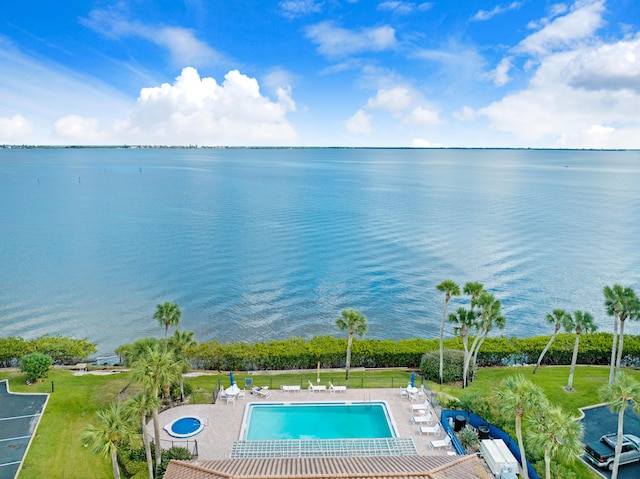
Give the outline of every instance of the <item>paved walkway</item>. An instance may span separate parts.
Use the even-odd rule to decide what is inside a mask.
[[[412,437],[419,455],[438,454],[447,454],[442,450],[431,450],[429,442],[434,436],[419,435],[419,429],[412,419],[414,414],[410,410],[410,401],[405,397],[401,398],[399,388],[394,389],[350,389],[345,393],[309,392],[306,388],[299,392],[283,392],[275,389],[269,399],[263,399],[247,393],[245,400],[237,400],[232,405],[220,400],[215,404],[178,406],[165,411],[159,415],[161,427],[182,416],[191,415],[204,419],[206,425],[203,431],[192,438],[198,441],[199,460],[218,459],[229,459],[233,442],[239,439],[242,421],[247,405],[252,402],[263,403],[267,402],[298,401],[386,401],[389,406],[391,415],[400,437]],[[179,441],[162,430],[161,437],[162,441]],[[438,418],[440,411],[433,411],[434,418]],[[153,427],[150,423],[149,431],[153,436]]]

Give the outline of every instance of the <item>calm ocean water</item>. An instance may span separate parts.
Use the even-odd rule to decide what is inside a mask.
[[[555,307],[591,311],[602,329],[611,329],[603,307],[602,286],[616,282],[632,286],[640,293],[640,152],[488,150],[265,149],[212,150],[54,149],[50,150],[0,150],[0,336],[27,336],[62,333],[99,342],[100,354],[108,354],[119,345],[146,335],[163,336],[163,330],[151,319],[157,303],[176,300],[184,313],[180,328],[194,331],[198,340],[251,341],[322,334],[341,335],[334,323],[343,307],[360,309],[369,318],[369,338],[437,337],[444,298],[434,288],[442,279],[483,282],[503,303],[508,325],[502,334],[521,336],[551,333],[543,317]],[[629,324],[626,330],[637,335],[640,328]]]

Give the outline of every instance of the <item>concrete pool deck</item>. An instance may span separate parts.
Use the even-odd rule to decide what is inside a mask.
[[[270,398],[266,399],[247,393],[245,400],[239,399],[229,405],[224,401],[219,401],[215,404],[187,405],[170,408],[159,415],[161,428],[178,418],[184,416],[196,416],[206,421],[203,431],[189,439],[197,441],[200,460],[219,459],[229,459],[233,442],[239,440],[246,405],[252,403],[288,402],[311,401],[316,402],[347,401],[385,401],[387,405],[400,437],[413,438],[418,455],[447,455],[447,450],[429,448],[429,442],[434,439],[444,439],[443,432],[440,437],[419,434],[419,426],[413,422],[413,415],[419,415],[417,411],[412,412],[410,408],[411,402],[405,397],[400,397],[400,388],[389,389],[351,389],[333,394],[329,392],[311,392],[306,389],[296,392],[284,392],[280,390],[273,390]],[[172,441],[179,446],[183,440],[172,437],[163,429],[160,438],[164,448]],[[432,410],[435,420],[440,417],[440,409]],[[153,436],[153,424],[149,423],[148,432]]]

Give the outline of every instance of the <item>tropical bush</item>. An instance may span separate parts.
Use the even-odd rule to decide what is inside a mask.
[[[25,373],[27,382],[32,383],[42,378],[46,378],[50,369],[53,364],[53,359],[48,355],[35,352],[37,353],[32,353],[25,356],[20,360],[20,368],[23,373]]]
[[[0,338],[0,367],[11,367],[17,365],[21,358],[28,354],[36,352],[50,356],[55,364],[73,364],[85,360],[92,354],[97,353],[96,343],[89,342],[86,338],[82,339],[76,339],[60,335],[55,336],[45,335],[30,340],[26,340],[20,337],[16,337]]]
[[[462,381],[463,375],[463,368],[464,354],[461,350],[445,349],[443,353],[444,364],[443,375],[443,382],[450,383],[458,381]],[[429,380],[439,382],[440,378],[439,371],[440,359],[440,355],[439,351],[429,351],[423,355],[420,365],[420,370],[424,377]]]

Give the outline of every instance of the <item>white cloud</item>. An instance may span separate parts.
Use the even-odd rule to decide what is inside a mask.
[[[0,144],[14,144],[18,142],[26,142],[33,131],[33,124],[21,115],[17,114],[9,118],[0,117]]]
[[[330,22],[323,22],[307,28],[306,34],[308,38],[318,46],[317,48],[319,53],[330,58],[338,58],[366,52],[378,52],[394,48],[397,43],[395,36],[395,30],[389,26],[383,26],[372,28],[366,28],[359,30],[350,30],[339,27]]]
[[[408,88],[402,87],[396,87],[389,89],[379,89],[375,98],[370,98],[367,103],[367,108],[377,108],[387,110],[391,112],[397,112],[409,108],[414,101],[412,92]]]
[[[378,4],[378,10],[389,11],[395,14],[400,15],[407,15],[412,13],[417,10],[420,11],[426,11],[432,8],[433,4],[429,2],[417,3],[412,2],[394,1],[385,1]]]
[[[279,101],[274,102],[261,95],[257,81],[234,70],[227,73],[221,86],[212,78],[201,78],[195,68],[184,68],[173,84],[164,83],[160,87],[142,88],[133,112],[128,119],[118,124],[117,131],[132,143],[226,145],[240,144],[245,145],[280,144],[296,139],[296,132],[286,117],[287,112],[296,109],[289,89],[283,87],[279,91]]]
[[[568,14],[557,18],[540,30],[528,36],[515,48],[516,52],[539,55],[543,55],[558,49],[578,46],[583,41],[589,39],[594,32],[603,24],[602,14],[605,9],[603,0],[581,1],[576,3]]]
[[[472,121],[475,119],[475,112],[472,108],[468,106],[464,106],[462,110],[458,112],[453,112],[452,115],[454,118],[458,120],[467,122]]]
[[[148,25],[138,22],[128,20],[114,10],[95,9],[90,12],[88,17],[79,20],[86,26],[110,38],[116,39],[130,36],[142,38],[164,48],[169,52],[171,64],[175,67],[181,67],[185,65],[200,66],[222,61],[222,56],[212,48],[204,42],[196,38],[195,33],[189,29],[178,27],[165,27]]]
[[[372,127],[371,123],[372,117],[360,108],[355,114],[345,121],[345,126],[347,130],[351,133],[358,134],[367,134],[372,131]]]
[[[77,145],[80,144],[84,145],[99,144],[103,142],[107,139],[107,132],[100,131],[98,119],[92,118],[85,118],[79,115],[68,115],[57,120],[54,124],[54,134],[65,143]]]
[[[403,118],[403,123],[409,124],[432,125],[436,125],[444,123],[439,116],[439,112],[435,110],[428,109],[423,107],[416,107],[407,116]]]
[[[490,19],[497,15],[519,8],[521,6],[521,2],[512,2],[511,4],[504,6],[499,5],[490,10],[480,10],[470,19],[476,21],[485,21]]]
[[[508,83],[510,79],[509,75],[509,71],[511,67],[511,58],[503,58],[497,66],[493,73],[494,81],[494,85],[499,86],[503,86]]]
[[[443,148],[444,146],[443,144],[432,142],[429,141],[424,139],[417,138],[412,140],[412,146],[415,148]]]
[[[281,14],[289,18],[294,18],[319,12],[320,12],[323,5],[312,0],[289,0],[287,1],[281,1],[279,5],[281,9]]]

